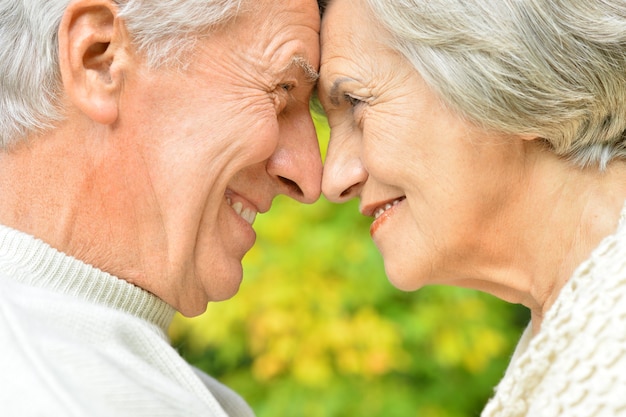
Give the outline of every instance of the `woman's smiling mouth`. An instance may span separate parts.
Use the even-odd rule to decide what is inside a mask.
[[[400,198],[395,200],[389,203],[388,203],[374,211],[374,218],[377,219],[387,210],[391,209],[392,207],[396,205],[406,197],[402,197]]]
[[[381,205],[377,208],[372,211],[370,215],[374,217],[374,221],[370,227],[370,235],[373,236],[380,227],[385,221],[393,212],[395,207],[404,200],[407,198],[403,196],[387,202]]]

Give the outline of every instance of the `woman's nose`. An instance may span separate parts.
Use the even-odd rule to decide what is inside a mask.
[[[326,198],[331,201],[337,203],[342,203],[360,195],[362,187],[369,176],[362,163],[360,155],[360,150],[355,140],[348,135],[341,137],[334,137],[332,131],[323,172],[322,187],[322,191]]]

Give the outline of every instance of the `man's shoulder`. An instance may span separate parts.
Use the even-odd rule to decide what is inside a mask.
[[[198,368],[192,367],[196,374],[213,395],[218,401],[229,417],[254,417],[254,413],[250,407],[242,397],[230,388],[215,379]]]

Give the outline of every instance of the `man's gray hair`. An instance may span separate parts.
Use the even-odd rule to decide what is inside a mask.
[[[63,117],[59,105],[61,90],[58,55],[58,29],[69,0],[0,0],[0,149],[9,147],[32,133],[49,128]],[[237,16],[246,0],[113,0],[119,7],[119,16],[123,18],[135,45],[140,53],[144,54],[149,65],[155,68],[164,65],[184,65],[184,55],[193,45],[197,35],[206,33],[215,27]]]
[[[570,158],[582,166],[597,165],[602,169],[614,158],[626,158],[626,2],[621,0],[418,0],[368,0],[374,14],[393,35],[392,47],[405,56],[448,106],[472,122],[484,127],[510,133],[537,135],[546,141],[557,154]]]

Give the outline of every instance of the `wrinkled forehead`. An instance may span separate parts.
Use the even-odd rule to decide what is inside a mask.
[[[256,12],[252,13],[248,28],[251,36],[259,41],[267,43],[267,50],[271,53],[274,49],[279,50],[281,45],[288,44],[296,45],[300,49],[304,49],[298,55],[307,59],[312,67],[316,69],[319,65],[319,33],[321,24],[317,0],[253,0],[260,2],[255,6]]]
[[[350,45],[359,42],[362,38],[372,42],[381,37],[387,37],[388,35],[382,24],[375,16],[367,0],[333,0],[328,3],[323,12],[320,35],[322,47],[328,44],[335,46]]]
[[[364,63],[372,59],[378,59],[379,52],[389,50],[389,34],[382,26],[373,15],[366,0],[333,0],[326,9],[322,18],[321,31],[320,35],[322,68],[330,63],[346,61],[360,61]]]
[[[274,82],[284,74],[292,74],[314,83],[318,77],[320,48],[319,42],[320,17],[316,0],[248,0],[255,1],[225,28],[207,37],[207,54],[212,55],[211,49],[223,50],[220,61],[223,66],[230,66],[235,71],[240,72],[242,77],[248,79],[252,77],[262,80]]]

